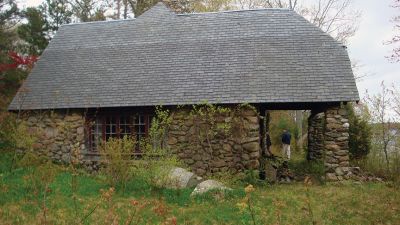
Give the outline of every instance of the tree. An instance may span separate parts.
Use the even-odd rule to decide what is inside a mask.
[[[194,12],[193,5],[193,0],[164,0],[163,2],[167,4],[169,8],[175,12],[176,13],[189,13]]]
[[[5,30],[11,27],[10,26],[14,25],[14,21],[13,21],[18,15],[18,8],[15,1],[13,0],[0,0],[0,26],[2,30]]]
[[[389,56],[387,56],[388,59],[393,62],[400,62],[400,46],[398,45],[400,42],[400,33],[399,35],[400,27],[400,16],[397,16],[393,18],[393,21],[395,24],[394,28],[397,33],[391,40],[386,42],[385,44],[395,45],[393,46],[395,46],[392,51],[392,54]],[[394,0],[394,4],[391,6],[397,9],[400,9],[400,0]]]
[[[57,30],[58,30],[61,25],[70,23],[72,21],[72,17],[73,13],[71,8],[67,0],[47,0],[39,6],[40,11],[41,11],[44,16],[46,23],[47,29],[49,33],[47,36],[52,37]]]
[[[23,24],[18,27],[17,31],[20,38],[29,44],[28,47],[28,53],[31,55],[40,55],[45,48],[46,48],[48,44],[48,40],[46,37],[47,28],[46,27],[46,21],[39,10],[40,9],[34,8],[28,8],[23,12],[23,16],[29,21],[25,24]]]
[[[127,0],[129,5],[131,6],[131,9],[134,14],[135,17],[137,17],[144,13],[146,11],[153,6],[159,2],[159,0]]]
[[[10,48],[12,47],[12,42],[15,40],[13,36],[14,36],[13,30],[11,29],[15,24],[15,19],[18,15],[18,9],[16,3],[12,0],[0,0],[0,62],[4,62],[4,58],[7,59],[7,55],[6,51],[11,49]],[[1,54],[1,50],[4,51],[2,56]]]
[[[225,10],[229,10],[234,9],[234,7],[232,3],[232,0],[203,0],[199,1],[194,1],[193,4],[193,11],[198,12],[212,12]]]
[[[72,0],[69,2],[72,9],[73,15],[78,18],[80,22],[84,22],[99,21],[106,20],[105,11],[105,6],[106,6],[105,2],[101,1],[91,0]]]
[[[354,35],[358,27],[358,22],[361,15],[360,11],[353,10],[351,6],[352,0],[315,0],[311,1],[297,0],[236,0],[236,5],[241,9],[266,8],[288,8],[293,10],[303,16],[313,24],[320,28],[323,31],[329,34],[339,42],[346,43],[349,37]]]
[[[384,82],[381,83],[381,92],[377,94],[370,96],[367,91],[365,101],[368,104],[371,118],[371,120],[374,124],[373,125],[374,130],[373,134],[379,148],[383,151],[385,158],[388,170],[390,169],[389,152],[389,146],[390,142],[394,140],[395,137],[392,131],[395,127],[390,114],[390,109],[392,98],[390,90],[385,86]]]
[[[162,0],[166,5],[172,10],[176,13],[182,13],[203,12],[209,12],[233,9],[232,2],[232,0]],[[124,18],[126,18],[126,12],[125,1],[129,4],[132,11],[135,17],[139,16],[156,4],[161,1],[161,0],[122,0],[124,8]]]
[[[368,118],[363,117],[363,112],[355,113],[354,106],[353,104],[347,104],[346,107],[349,114],[349,125],[350,123],[349,132],[349,146],[350,158],[359,160],[367,156],[370,151],[371,147],[371,128],[369,124]],[[367,110],[365,107],[362,109]]]
[[[0,63],[1,67],[9,67],[7,65],[14,63],[9,54],[10,51],[16,51],[18,46],[17,42],[18,38],[15,30],[15,26],[18,21],[19,17],[19,11],[16,4],[14,0],[0,0]],[[11,98],[16,92],[20,85],[22,80],[25,78],[27,73],[26,70],[16,67],[17,68],[3,69],[0,72],[0,111],[7,105]]]
[[[4,72],[8,70],[16,69],[21,66],[27,66],[28,68],[32,68],[35,62],[36,62],[38,58],[35,56],[23,56],[18,54],[18,53],[10,51],[8,54],[9,57],[12,62],[8,64],[0,64],[0,72]]]
[[[396,122],[400,122],[400,88],[393,84],[391,89],[392,97],[393,100],[391,106],[392,110],[394,111],[395,117]]]

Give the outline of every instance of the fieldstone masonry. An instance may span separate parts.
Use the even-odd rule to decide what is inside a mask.
[[[239,117],[242,127],[235,130],[239,135],[232,136],[216,135],[210,143],[199,142],[197,130],[199,125],[188,115],[188,111],[184,109],[175,109],[172,114],[172,123],[168,131],[167,140],[168,147],[199,176],[209,175],[216,172],[224,172],[239,173],[249,169],[258,170],[260,166],[260,149],[259,118],[256,111],[249,109],[243,109],[239,115],[232,112],[222,115],[218,115],[217,121],[233,122]],[[86,151],[85,140],[85,121],[82,112],[74,112],[58,111],[41,113],[34,112],[25,118],[30,131],[40,134],[38,141],[34,145],[34,149],[41,154],[49,157],[58,162],[69,163],[73,160],[77,160],[89,169],[98,170],[98,162],[84,159]],[[352,178],[349,164],[349,149],[348,145],[349,133],[349,126],[346,109],[339,107],[330,107],[323,113],[313,113],[309,119],[309,145],[308,160],[321,160],[325,163],[327,181],[335,181]]]
[[[325,113],[326,121],[324,138],[325,152],[325,158],[326,176],[327,180],[332,181],[347,179],[349,179],[351,172],[349,166],[349,148],[348,144],[349,138],[349,124],[347,112],[346,108],[336,107],[332,107],[327,109]]]
[[[307,159],[310,160],[323,160],[324,156],[324,135],[325,117],[324,113],[315,113],[313,111],[309,118],[308,123],[308,146]]]
[[[84,119],[81,113],[77,112],[72,113],[60,112],[47,112],[49,111],[43,113],[33,112],[26,118],[27,124],[31,132],[39,135],[37,142],[33,146],[34,150],[40,154],[45,155],[57,162],[69,163],[74,159],[81,162],[82,158],[82,154],[81,153],[85,151]]]
[[[199,146],[194,143],[198,143],[198,135],[196,132],[196,124],[187,117],[186,111],[182,110],[172,113],[173,121],[169,131],[168,142],[169,147],[177,154],[180,159],[190,166],[193,172],[200,176],[207,175],[217,172],[224,172],[228,171],[232,173],[236,173],[251,169],[258,170],[260,164],[259,160],[260,156],[259,129],[259,119],[257,113],[251,110],[245,110],[241,113],[243,124],[243,129],[239,131],[241,138],[228,137],[228,138],[218,135],[211,141],[212,149],[210,149],[208,144],[204,143]],[[226,122],[233,121],[234,114],[230,113],[224,116],[220,115],[218,119]]]

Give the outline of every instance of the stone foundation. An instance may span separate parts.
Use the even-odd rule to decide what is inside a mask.
[[[308,145],[307,160],[323,160],[324,158],[324,133],[325,121],[325,117],[324,113],[313,113],[313,111],[308,120]]]
[[[327,180],[332,181],[342,180],[345,179],[349,179],[350,172],[349,165],[349,148],[348,144],[349,138],[349,124],[347,112],[345,108],[337,107],[332,107],[325,111],[326,122],[324,138],[325,154],[325,158],[326,176]]]
[[[200,138],[202,131],[204,136],[204,127],[201,121],[199,122],[194,118],[188,117],[188,110],[178,110],[174,112],[172,116],[173,120],[168,136],[168,144],[172,151],[176,153],[180,159],[188,165],[196,174],[201,176],[219,172],[226,172],[237,173],[242,171],[251,169],[258,170],[260,164],[259,160],[260,156],[259,123],[259,119],[257,113],[250,109],[245,109],[239,113],[232,111],[224,115],[217,115],[217,121],[231,125],[234,133],[228,135],[219,133],[209,142]]]
[[[25,118],[30,131],[39,135],[37,142],[35,143],[33,147],[40,155],[44,155],[52,159],[57,162],[68,163],[75,159],[80,162],[82,158],[82,154],[81,153],[85,151],[84,118],[82,114],[78,112],[69,113],[65,112],[50,112],[48,111],[43,113],[35,112],[31,113]]]

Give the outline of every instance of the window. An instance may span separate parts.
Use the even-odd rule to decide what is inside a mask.
[[[98,153],[98,148],[102,141],[106,141],[111,138],[121,138],[125,136],[130,136],[134,137],[137,142],[136,149],[131,150],[134,152],[135,150],[140,152],[139,145],[140,147],[140,140],[147,136],[150,124],[151,119],[151,115],[141,114],[105,114],[103,115],[98,115],[93,118],[88,118],[89,123],[88,126],[88,144],[90,153]]]

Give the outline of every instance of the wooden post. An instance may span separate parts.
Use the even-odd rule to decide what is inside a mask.
[[[267,152],[266,149],[266,111],[265,107],[261,105],[259,108],[259,117],[260,115],[259,124],[260,142],[260,154],[263,158]]]

